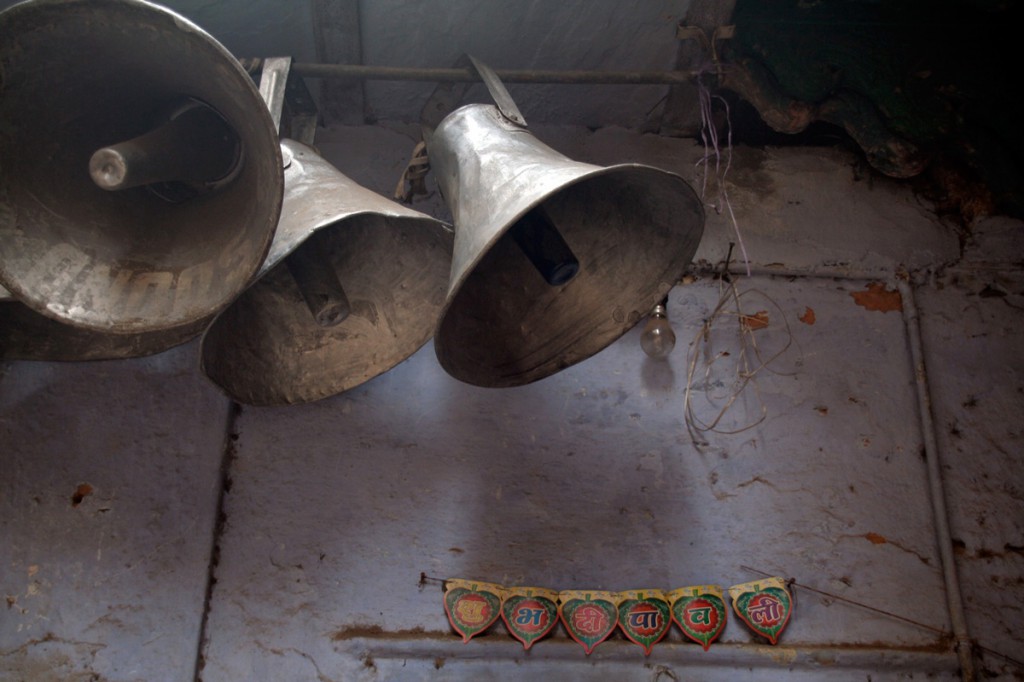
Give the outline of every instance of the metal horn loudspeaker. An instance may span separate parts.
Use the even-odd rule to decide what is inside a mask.
[[[173,330],[163,330],[129,334],[107,333],[61,323],[36,312],[16,299],[0,299],[0,360],[28,360],[72,362],[140,357],[159,353],[186,342],[200,334],[211,319],[206,318]]]
[[[451,376],[471,384],[488,387],[509,387],[537,381],[587,358],[606,347],[646,316],[683,274],[690,263],[703,231],[704,215],[700,199],[680,176],[649,166],[630,164],[603,167],[575,161],[553,150],[491,105],[474,104],[461,107],[446,117],[427,139],[430,163],[455,222],[455,243],[448,294],[434,338],[438,361]]]
[[[251,405],[279,405],[313,401],[351,389],[390,369],[419,349],[430,338],[443,302],[452,252],[452,234],[442,222],[384,198],[354,182],[307,146],[285,138],[281,143],[286,163],[284,203],[279,227],[260,278],[213,322],[204,335],[201,348],[202,368],[206,375],[236,401]]]
[[[245,288],[266,257],[278,218],[283,191],[282,162],[274,123],[251,79],[227,50],[201,29],[170,10],[139,0],[30,0],[0,12],[0,242],[0,283],[30,308],[53,319],[85,330],[116,334],[169,333],[167,347],[201,330],[201,320],[212,317]],[[158,334],[145,339],[146,352],[164,346]]]

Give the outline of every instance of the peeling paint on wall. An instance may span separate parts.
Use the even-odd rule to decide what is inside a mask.
[[[902,300],[899,291],[894,289],[888,289],[883,283],[877,282],[868,283],[865,291],[851,292],[854,302],[858,305],[870,311],[886,312],[902,310]]]

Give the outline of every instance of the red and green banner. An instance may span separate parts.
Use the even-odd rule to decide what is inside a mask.
[[[614,592],[582,590],[571,590],[559,592],[559,614],[562,622],[570,636],[582,646],[587,656],[615,630],[618,620],[618,595]]]
[[[655,589],[631,590],[619,593],[619,603],[618,614],[619,626],[628,639],[641,646],[644,650],[645,655],[649,655],[653,646],[666,635],[671,625],[670,607],[663,591]]]
[[[510,634],[522,643],[528,651],[533,643],[550,633],[558,623],[558,592],[544,588],[528,587],[510,587],[504,589],[501,612],[502,618]]]
[[[489,629],[500,616],[509,633],[528,650],[538,641],[551,634],[560,621],[571,638],[581,645],[588,656],[619,627],[626,638],[643,648],[645,655],[649,655],[656,644],[665,638],[673,621],[689,639],[700,644],[706,651],[722,634],[728,622],[728,607],[723,588],[717,585],[699,585],[683,587],[666,592],[659,589],[628,590],[621,592],[590,590],[557,591],[540,587],[506,587],[497,584],[463,579],[444,580],[444,607],[451,626],[466,642]],[[736,616],[758,635],[775,645],[792,616],[793,600],[785,580],[777,576],[729,587],[728,592]]]
[[[736,615],[756,633],[768,639],[771,644],[775,644],[788,622],[792,612],[792,599],[787,589],[785,581],[780,578],[773,577],[729,587],[729,592]]]
[[[723,596],[722,587],[715,585],[702,585],[679,588],[668,593],[673,619],[687,637],[700,644],[706,651],[724,630],[727,622],[727,609]]]
[[[501,612],[501,601],[502,587],[496,584],[458,579],[445,580],[444,606],[450,623],[454,630],[462,636],[464,643],[476,635],[488,629],[498,618]]]

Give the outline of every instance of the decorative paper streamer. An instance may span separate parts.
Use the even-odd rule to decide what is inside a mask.
[[[504,589],[501,616],[509,632],[524,645],[524,649],[529,650],[533,643],[550,633],[558,623],[558,592],[544,588],[530,587],[512,587]]]
[[[628,639],[642,647],[646,656],[665,637],[674,621],[688,638],[700,644],[706,652],[726,628],[729,613],[721,586],[701,585],[678,588],[667,592],[657,589],[630,590],[622,592],[587,590],[558,591],[540,587],[504,587],[498,584],[462,579],[444,580],[444,607],[452,628],[462,636],[464,643],[488,629],[500,616],[510,634],[529,650],[534,643],[550,634],[560,619],[570,636],[589,654],[619,626]],[[728,589],[736,615],[756,633],[775,645],[791,618],[794,603],[784,578],[770,577],[733,586]]]
[[[571,590],[559,592],[559,615],[570,636],[583,647],[587,656],[614,631],[618,620],[618,596],[615,592],[582,590]]]
[[[717,585],[701,585],[680,588],[670,591],[667,596],[670,602],[673,619],[687,637],[702,645],[705,652],[726,628],[728,610],[723,597],[723,589]]]
[[[501,599],[502,587],[496,584],[460,579],[445,580],[444,606],[451,626],[463,637],[464,644],[474,636],[486,630],[496,621],[501,612]]]
[[[733,602],[733,607],[738,617],[757,633],[765,637],[774,645],[787,624],[792,612],[792,599],[782,578],[772,577],[730,587],[729,594]]]
[[[650,655],[652,647],[666,635],[671,625],[670,608],[663,591],[658,589],[647,589],[643,590],[631,590],[619,593],[620,601],[618,611],[619,626],[630,640],[642,647],[646,655]]]

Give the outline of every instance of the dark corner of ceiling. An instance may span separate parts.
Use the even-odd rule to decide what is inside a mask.
[[[1013,65],[1021,62],[1017,49],[1024,3],[1004,0],[737,0],[733,17],[735,36],[717,46],[722,63],[718,89],[730,111],[733,142],[751,145],[840,145],[855,148],[872,171],[911,183],[916,191],[934,202],[937,212],[967,227],[976,216],[997,213],[1024,218],[1024,98],[1018,97]]]

